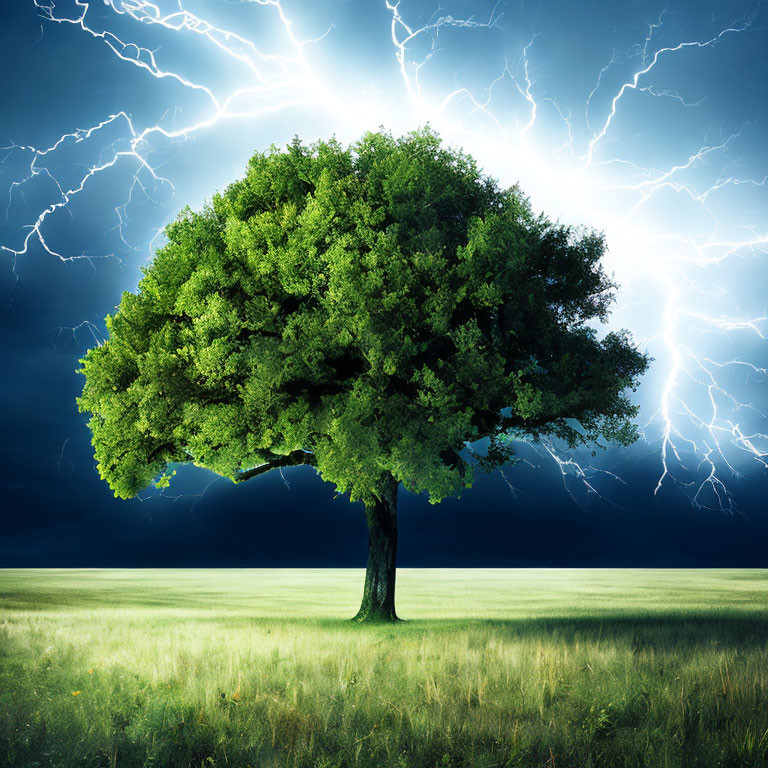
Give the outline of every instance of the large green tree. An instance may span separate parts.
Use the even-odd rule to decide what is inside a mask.
[[[144,272],[137,294],[125,292],[116,313],[107,318],[108,340],[87,353],[82,363],[86,381],[79,406],[89,413],[98,470],[118,497],[129,498],[152,482],[167,486],[175,463],[192,462],[239,483],[274,469],[309,464],[350,498],[364,502],[369,530],[368,564],[359,619],[395,619],[396,498],[399,486],[437,502],[470,486],[477,470],[488,470],[510,461],[514,440],[556,438],[571,447],[604,439],[627,445],[636,439],[635,410],[627,395],[648,364],[624,332],[599,337],[590,321],[606,319],[614,287],[600,265],[606,245],[601,234],[577,231],[534,214],[517,187],[503,189],[479,171],[471,156],[447,148],[426,128],[397,139],[384,132],[370,133],[345,150],[335,139],[305,146],[296,138],[286,149],[254,154],[244,175],[197,213],[186,208],[166,230],[167,241]]]

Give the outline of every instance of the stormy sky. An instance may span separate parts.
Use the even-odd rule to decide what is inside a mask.
[[[366,554],[364,513],[306,467],[265,475],[238,487],[202,469],[183,467],[168,490],[147,490],[138,501],[117,501],[96,473],[86,421],[74,404],[83,384],[77,360],[105,334],[104,317],[137,282],[167,224],[185,204],[195,207],[241,174],[250,154],[299,135],[306,140],[335,135],[345,143],[380,125],[399,133],[429,122],[452,146],[463,146],[503,185],[519,183],[535,207],[560,220],[605,231],[609,249],[606,266],[621,286],[608,328],[626,327],[655,360],[636,397],[643,439],[632,448],[570,454],[559,446],[519,445],[520,464],[479,479],[471,490],[439,505],[400,493],[400,564],[404,566],[767,566],[767,552],[768,316],[768,166],[767,11],[747,2],[600,3],[538,2],[312,1],[273,3],[208,1],[82,3],[23,0],[0,8],[0,300],[3,436],[0,446],[0,566],[363,566]]]

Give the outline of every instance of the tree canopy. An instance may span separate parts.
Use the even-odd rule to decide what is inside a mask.
[[[597,334],[594,321],[605,321],[615,287],[600,265],[606,246],[601,233],[577,230],[536,214],[517,187],[503,189],[465,153],[444,147],[432,130],[421,129],[398,139],[385,132],[370,133],[346,149],[334,139],[306,146],[299,140],[251,157],[245,175],[197,212],[186,208],[166,230],[167,241],[144,272],[136,293],[125,292],[115,314],[107,318],[108,341],[89,351],[81,363],[86,382],[78,406],[89,413],[98,470],[118,497],[129,498],[154,481],[166,486],[175,463],[191,462],[238,482],[276,467],[309,464],[351,499],[373,503],[386,476],[436,502],[471,485],[476,468],[489,469],[510,460],[514,440],[553,437],[573,446],[603,439],[629,445],[637,436],[629,391],[649,364],[625,332]],[[480,460],[467,454],[466,445],[488,438]]]

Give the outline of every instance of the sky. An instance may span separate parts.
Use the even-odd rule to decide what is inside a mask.
[[[478,479],[472,489],[437,506],[401,491],[399,562],[402,566],[764,567],[768,565],[768,354],[765,337],[768,332],[768,88],[768,9],[752,2],[431,2],[424,0],[184,0],[180,2],[24,0],[0,7],[0,389],[4,438],[0,443],[0,567],[363,566],[366,558],[365,514],[306,466],[266,475],[239,486],[199,468],[183,467],[168,490],[147,489],[138,500],[118,501],[96,472],[86,420],[75,404],[83,384],[78,360],[105,335],[104,318],[136,284],[169,223],[186,204],[195,208],[241,175],[250,154],[301,136],[305,141],[336,135],[344,144],[382,126],[397,134],[428,123],[452,146],[465,148],[503,186],[519,183],[535,209],[570,225],[604,231],[609,249],[604,266],[621,286],[606,330],[625,327],[655,360],[636,394],[642,439],[632,447],[570,453],[558,445],[518,445],[519,464]]]

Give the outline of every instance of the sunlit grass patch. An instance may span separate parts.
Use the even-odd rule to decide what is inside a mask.
[[[409,621],[393,626],[363,626],[351,623],[362,583],[360,571],[7,571],[0,573],[0,764],[20,768],[36,766],[354,766],[574,766],[768,766],[768,580],[762,571],[404,571],[400,575],[399,613]]]

